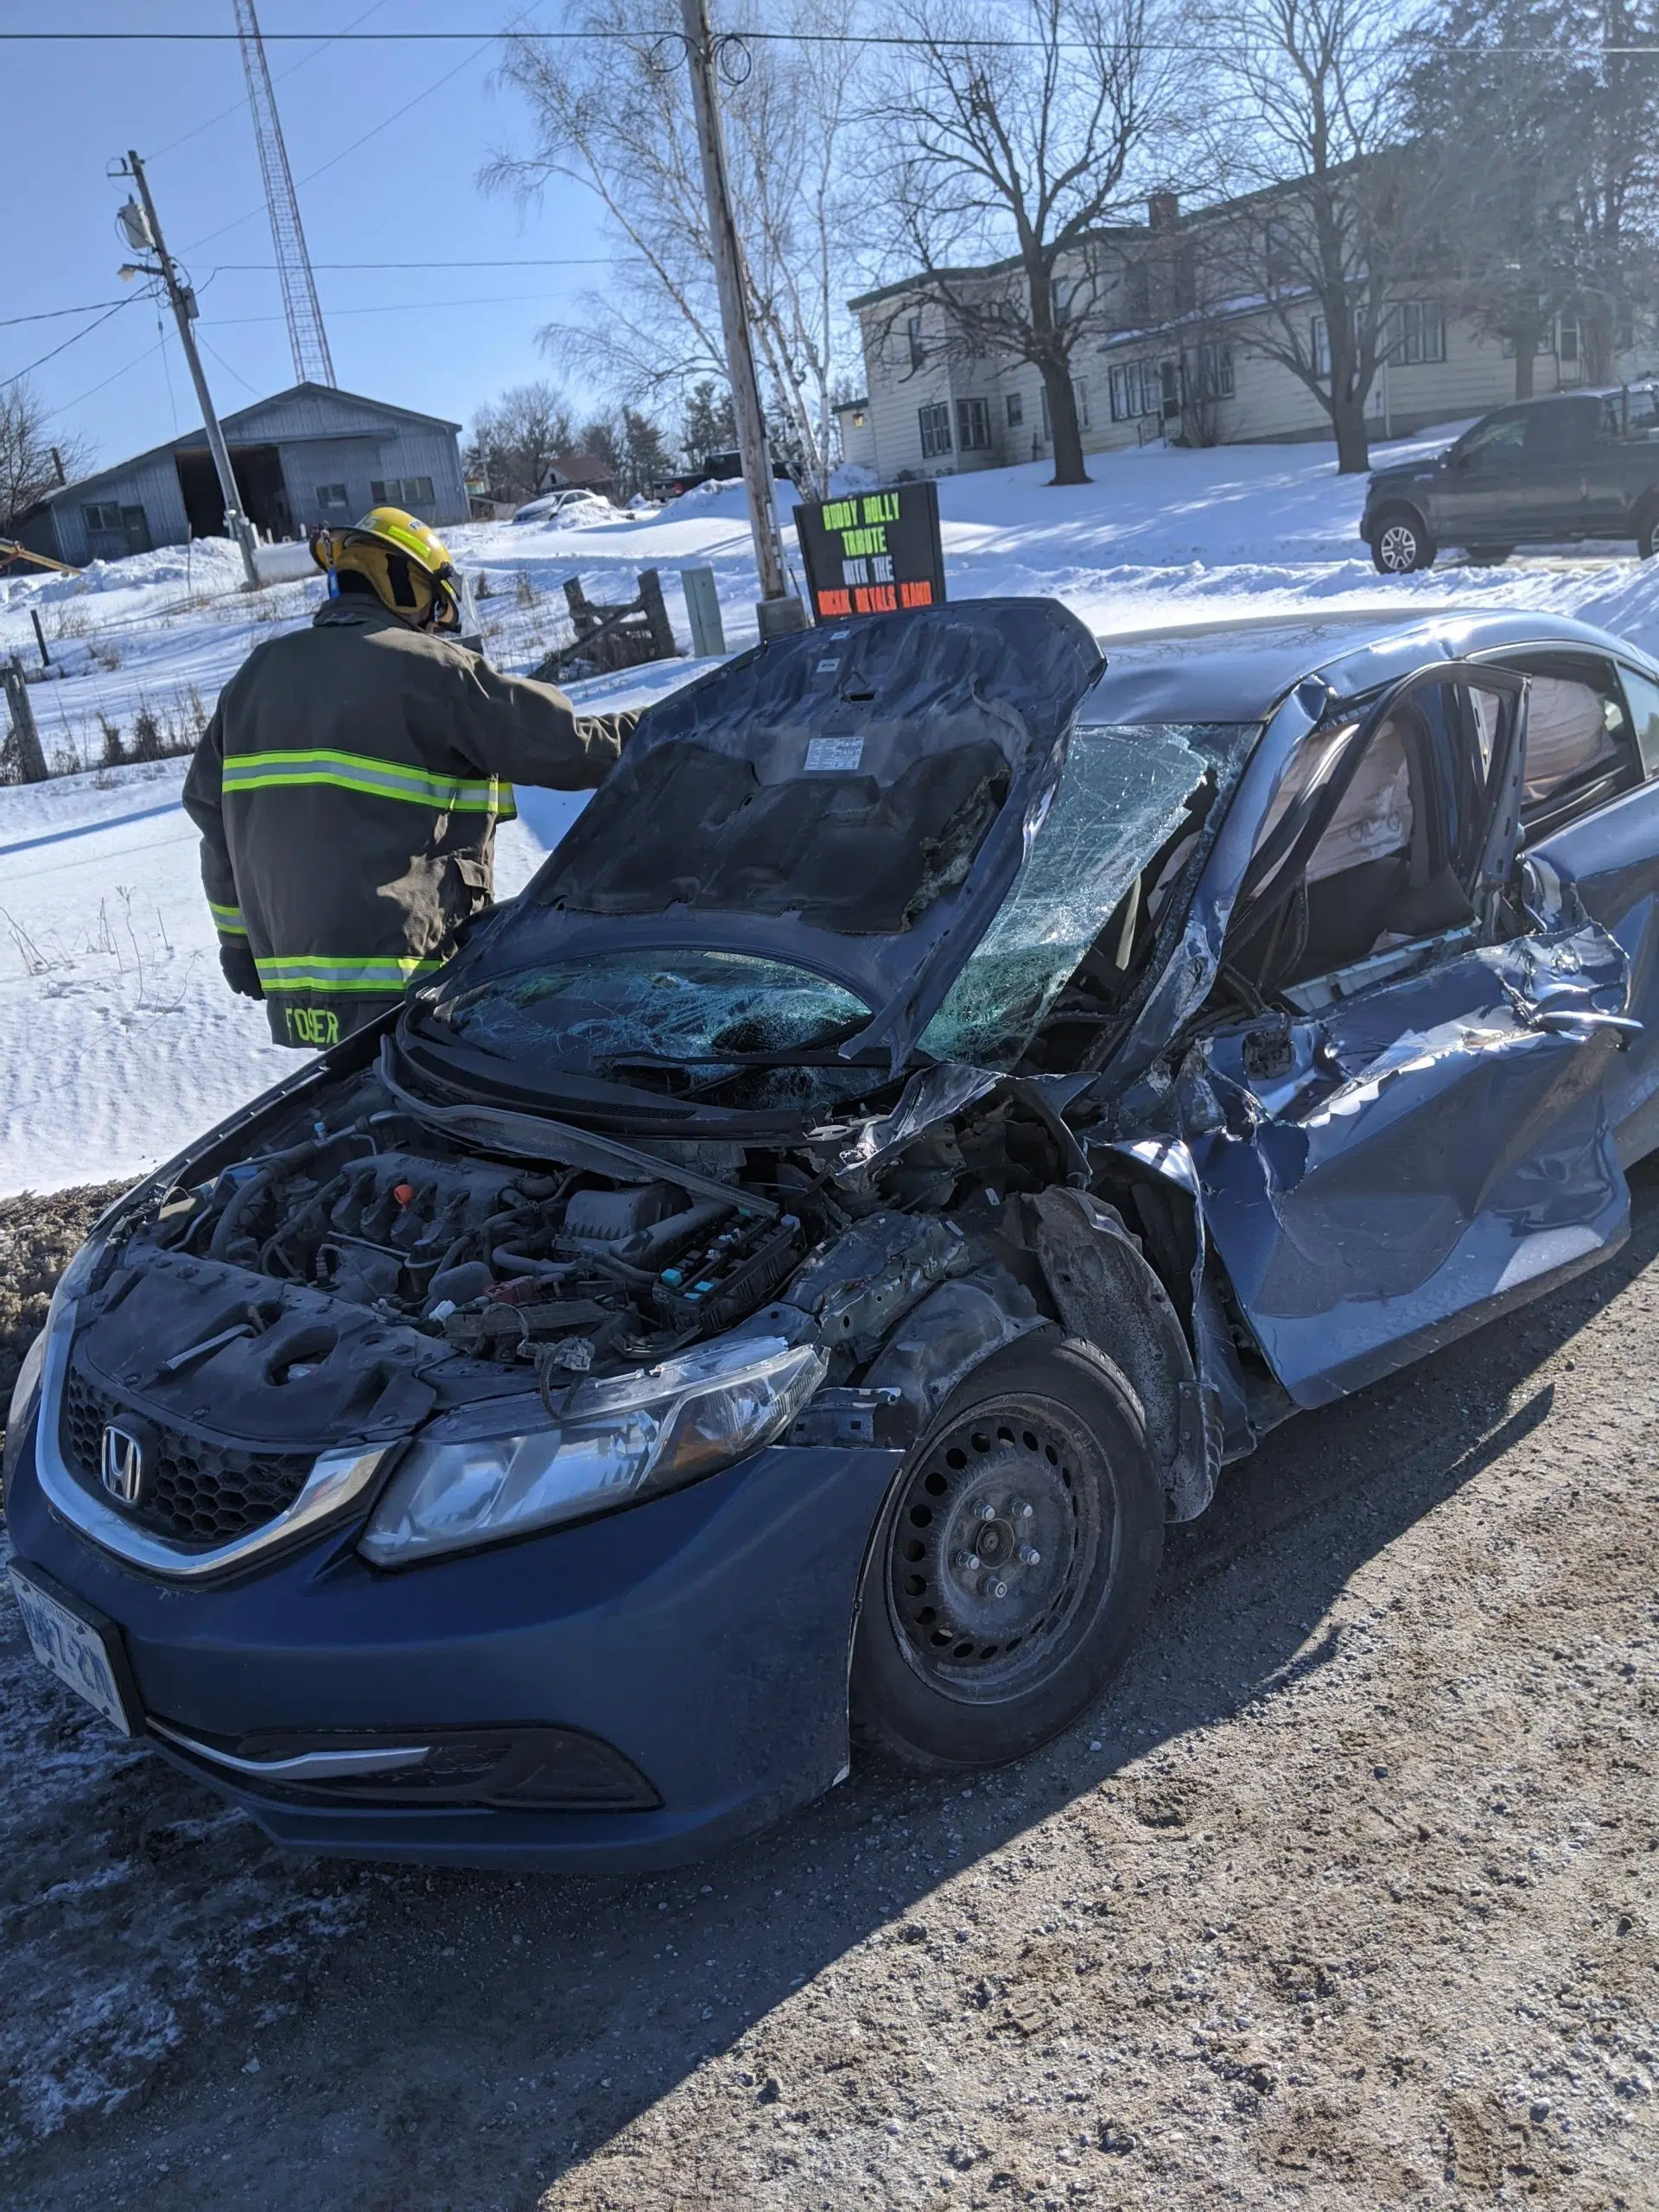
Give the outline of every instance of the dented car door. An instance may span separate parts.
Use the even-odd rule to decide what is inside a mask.
[[[1370,1381],[1598,1259],[1626,1234],[1629,1198],[1604,1095],[1609,1061],[1630,1036],[1626,956],[1546,868],[1516,868],[1525,682],[1509,671],[1443,664],[1393,688],[1363,715],[1336,716],[1303,741],[1263,812],[1224,949],[1216,1013],[1182,1066],[1183,1122],[1202,1182],[1206,1218],[1244,1320],[1293,1401],[1317,1405]]]

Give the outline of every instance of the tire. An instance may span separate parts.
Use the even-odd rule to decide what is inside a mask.
[[[1510,559],[1515,550],[1514,545],[1497,545],[1482,544],[1465,548],[1468,559],[1471,564],[1483,566],[1501,565]]]
[[[1161,1559],[1165,1516],[1162,1486],[1147,1451],[1142,1410],[1125,1379],[1096,1352],[1053,1330],[1025,1338],[989,1358],[959,1387],[910,1454],[888,1499],[867,1561],[851,1665],[850,1695],[855,1735],[909,1766],[938,1772],[999,1765],[1037,1750],[1099,1699],[1129,1649],[1151,1605]]]
[[[1395,575],[1431,568],[1436,555],[1436,547],[1421,519],[1408,509],[1385,510],[1373,525],[1371,549],[1374,565],[1381,574]]]
[[[1659,502],[1656,502],[1644,509],[1637,518],[1637,546],[1640,557],[1643,560],[1652,559],[1659,545]]]

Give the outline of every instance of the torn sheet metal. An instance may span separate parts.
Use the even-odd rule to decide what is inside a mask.
[[[1269,1077],[1249,1070],[1250,1030],[1216,1036],[1203,1051],[1211,1090],[1231,1111],[1187,1136],[1203,1186],[1205,1217],[1240,1306],[1274,1371],[1298,1404],[1316,1405],[1370,1381],[1601,1256],[1626,1234],[1629,1198],[1610,1129],[1603,1082],[1609,1039],[1555,1034],[1535,1026],[1541,1004],[1623,1002],[1626,963],[1612,938],[1590,925],[1554,938],[1523,938],[1464,954],[1427,972],[1286,1025],[1286,1064]]]

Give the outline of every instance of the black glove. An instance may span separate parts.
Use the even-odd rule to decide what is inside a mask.
[[[219,948],[219,963],[226,981],[234,993],[253,1000],[262,1000],[264,995],[254,958],[247,944],[239,942],[221,942]]]

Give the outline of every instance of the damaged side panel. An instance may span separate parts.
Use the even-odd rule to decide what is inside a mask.
[[[1623,1001],[1626,964],[1612,939],[1591,926],[1470,951],[1353,1002],[1211,1038],[1181,1087],[1189,1100],[1188,1141],[1202,1180],[1207,1222],[1240,1306],[1275,1375],[1299,1405],[1317,1405],[1370,1381],[1605,1255],[1627,1232],[1630,1198],[1609,1127],[1602,1081],[1615,1039],[1594,1028],[1540,1027],[1545,1001],[1592,1009]]]

